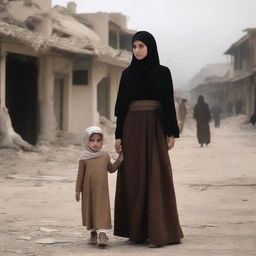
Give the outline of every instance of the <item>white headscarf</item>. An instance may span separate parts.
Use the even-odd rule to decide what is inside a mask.
[[[89,144],[89,140],[92,134],[97,133],[102,135],[102,142],[103,140],[103,132],[101,128],[96,126],[89,126],[85,131],[83,138],[84,146],[85,146],[85,150],[81,153],[80,158],[80,160],[87,159],[96,158],[101,156],[102,154],[102,148],[101,148],[96,152],[90,149],[88,145]]]

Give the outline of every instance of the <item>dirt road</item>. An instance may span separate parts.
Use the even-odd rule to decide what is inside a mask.
[[[37,256],[100,255],[148,255],[213,256],[245,256],[256,255],[256,171],[255,167],[256,145],[256,129],[247,125],[243,124],[244,117],[226,119],[219,129],[212,128],[212,142],[208,147],[200,148],[195,137],[195,128],[193,122],[188,123],[181,138],[177,140],[175,149],[170,152],[181,224],[185,235],[182,244],[154,249],[150,249],[145,245],[130,245],[126,243],[126,239],[115,237],[109,232],[110,244],[106,249],[100,249],[87,245],[88,232],[81,226],[80,205],[74,199],[74,184],[77,168],[77,162],[81,149],[80,145],[40,147],[40,152],[26,153],[0,149],[0,256],[19,255]],[[113,206],[116,174],[111,174],[109,178],[112,208]],[[106,147],[108,151],[112,150],[113,137],[109,134],[106,139]]]

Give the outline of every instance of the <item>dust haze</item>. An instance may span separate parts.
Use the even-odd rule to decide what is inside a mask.
[[[171,68],[175,87],[177,88],[186,87],[190,79],[202,68],[208,64],[215,63],[226,63],[230,62],[229,58],[223,54],[234,42],[244,35],[243,30],[249,27],[255,27],[256,23],[255,13],[256,7],[256,1],[252,0],[217,0],[213,1],[197,0],[167,0],[149,1],[145,0],[139,1],[132,0],[128,1],[116,1],[118,0],[102,1],[97,0],[91,1],[87,1],[77,0],[77,12],[121,12],[128,16],[128,28],[136,30],[148,30],[154,35],[157,41],[161,63]],[[65,5],[69,0],[53,0],[53,5]]]

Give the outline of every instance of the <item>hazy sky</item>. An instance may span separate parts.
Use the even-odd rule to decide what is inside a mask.
[[[171,70],[173,77],[175,87],[186,85],[189,79],[202,68],[208,64],[222,62],[229,62],[229,58],[223,54],[231,45],[245,34],[242,30],[251,27],[256,27],[256,0],[136,0],[76,0],[78,13],[95,12],[121,12],[128,16],[128,28],[136,30],[146,30],[152,33],[157,41],[161,64],[168,66]],[[67,0],[53,0],[53,5],[59,5],[66,6]]]

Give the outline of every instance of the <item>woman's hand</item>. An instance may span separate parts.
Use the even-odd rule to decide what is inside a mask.
[[[121,140],[122,139],[116,139],[115,144],[115,150],[117,154],[118,152],[118,154],[122,151]]]
[[[79,203],[80,199],[80,192],[76,192],[75,195],[76,202],[77,200]]]
[[[120,162],[122,162],[124,157],[123,158],[123,154],[122,150],[119,154],[118,158]]]
[[[167,136],[167,142],[168,150],[172,149],[174,147],[175,143],[175,137],[172,136],[170,137]]]

